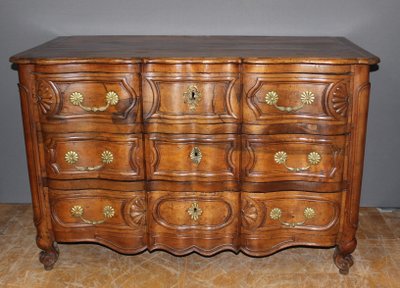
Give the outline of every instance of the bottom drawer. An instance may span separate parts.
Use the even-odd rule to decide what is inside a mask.
[[[55,240],[59,242],[70,242],[85,241],[101,243],[123,253],[135,253],[146,249],[146,204],[144,192],[131,192],[96,190],[74,190],[70,191],[62,190],[50,190],[49,193],[53,228],[56,239]]]
[[[241,236],[241,242],[242,250],[248,254],[258,256],[270,254],[285,247],[298,245],[331,246],[335,244],[336,237],[340,226],[340,221],[342,193],[320,193],[289,191],[284,192],[264,193],[242,193],[241,202],[241,217],[242,221]]]
[[[189,192],[149,192],[149,211],[151,216],[149,220],[149,250],[160,249],[173,250],[174,254],[185,254],[192,251],[197,251],[207,256],[222,250],[230,250],[237,251],[239,247],[238,233],[239,193],[231,192],[199,193]]]

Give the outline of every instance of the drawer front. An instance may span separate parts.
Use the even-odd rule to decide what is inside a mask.
[[[174,135],[150,134],[146,136],[146,154],[147,176],[149,180],[193,181],[214,181],[235,180],[239,180],[240,144],[238,136],[234,135]]]
[[[287,186],[291,187],[296,190],[299,186],[299,182],[316,182],[322,185],[325,183],[341,183],[343,178],[345,151],[345,136],[325,136],[299,135],[265,135],[253,136],[247,135],[243,137],[243,173],[244,181],[257,182],[286,182]],[[305,185],[301,185],[303,190]]]
[[[89,133],[84,135],[80,134],[47,134],[45,144],[47,174],[49,178],[60,179],[72,179],[85,178],[124,180],[144,180],[144,173],[142,135],[117,136],[108,134],[101,136]]]
[[[53,228],[56,237],[56,241],[66,242],[85,241],[90,241],[102,243],[108,245],[121,252],[137,252],[145,249],[146,245],[146,212],[147,208],[144,192],[130,192],[98,190],[73,190],[69,191],[61,190],[50,190],[49,193]]]
[[[304,74],[292,74],[244,74],[244,92],[246,96],[243,111],[244,132],[260,134],[291,133],[330,134],[342,134],[349,131],[348,122],[348,116],[350,109],[351,98],[350,91],[350,76],[344,75]]]
[[[231,192],[198,193],[188,192],[151,192],[149,195],[149,211],[151,216],[149,220],[150,241],[149,245],[149,249],[166,248],[174,249],[174,253],[181,254],[193,251],[200,251],[206,254],[216,252],[222,249],[237,249],[238,225],[239,199],[239,193]]]
[[[240,116],[240,82],[238,73],[191,73],[187,74],[179,73],[171,73],[167,74],[163,73],[152,72],[143,74],[143,99],[144,121],[147,132],[160,132],[171,133],[171,128],[173,125],[175,133],[235,133],[239,130]]]
[[[339,230],[340,225],[342,192],[321,194],[309,192],[281,191],[272,193],[243,193],[241,200],[241,212],[242,226],[241,230],[242,238],[242,249],[247,253],[254,255],[265,255],[273,252],[285,247],[297,245],[304,245],[327,246],[335,244],[336,234]]]
[[[138,92],[139,90],[139,75],[135,69],[127,67],[125,72],[121,72],[107,73],[107,71],[88,72],[54,73],[46,74],[38,73],[36,78],[35,99],[40,116],[45,128],[52,129],[68,129],[67,124],[72,124],[75,130],[80,129],[84,130],[86,122],[90,121],[94,123],[101,122],[97,125],[107,125],[98,127],[111,129],[109,125],[122,124],[128,125],[131,123],[140,122],[141,118]],[[53,121],[58,123],[63,120],[63,125],[55,127]],[[82,72],[92,68],[83,65]],[[100,69],[100,68],[94,66],[93,70]],[[65,72],[69,72],[67,66]]]

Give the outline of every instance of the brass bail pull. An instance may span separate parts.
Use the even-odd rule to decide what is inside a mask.
[[[316,213],[314,209],[309,207],[306,207],[303,212],[304,220],[305,221],[297,222],[286,222],[281,220],[282,212],[283,211],[279,208],[273,208],[270,213],[270,218],[273,220],[279,220],[279,221],[282,225],[283,226],[291,228],[294,228],[298,226],[302,226],[305,225],[306,221],[315,217]]]
[[[103,208],[103,219],[99,220],[89,220],[84,218],[84,209],[81,205],[76,205],[71,208],[70,212],[72,217],[76,218],[80,218],[84,223],[94,225],[101,224],[105,222],[106,220],[111,218],[115,216],[115,209],[111,206],[108,205]]]
[[[100,156],[102,164],[94,166],[75,166],[76,169],[80,171],[94,171],[99,170],[104,167],[104,165],[112,163],[114,159],[114,155],[110,151],[106,150],[102,152]],[[68,164],[72,165],[78,162],[80,157],[78,153],[74,151],[69,151],[65,154],[64,158],[65,160]]]
[[[306,171],[310,169],[312,165],[316,165],[320,163],[322,159],[321,155],[319,153],[315,152],[310,152],[307,156],[307,161],[308,165],[304,167],[291,167],[287,165],[288,155],[285,151],[280,151],[275,153],[274,157],[274,161],[278,164],[280,164],[284,166],[288,170],[292,172],[299,172]]]
[[[114,106],[118,104],[119,100],[119,97],[117,93],[113,91],[108,91],[105,98],[106,105],[104,106],[97,107],[93,106],[94,107],[90,107],[83,105],[84,100],[84,96],[83,94],[79,92],[75,92],[71,93],[69,100],[72,105],[77,106],[78,106],[83,110],[87,112],[103,112],[107,110],[110,106]]]
[[[309,91],[305,91],[301,93],[300,98],[300,104],[296,106],[279,106],[278,104],[279,96],[277,92],[275,91],[269,91],[268,93],[267,91],[265,98],[265,102],[269,105],[273,106],[280,111],[289,113],[291,112],[295,112],[301,109],[306,105],[310,105],[314,102],[315,98],[315,96],[313,92]]]

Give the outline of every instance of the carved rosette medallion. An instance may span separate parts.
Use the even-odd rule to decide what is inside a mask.
[[[143,197],[137,196],[139,197],[135,197],[127,203],[127,221],[130,225],[134,227],[138,227],[145,226],[146,222],[146,207],[145,198]]]
[[[346,83],[342,82],[335,86],[333,89],[331,100],[333,111],[337,114],[342,117],[346,117],[349,105],[349,97]]]
[[[40,110],[43,114],[47,114],[51,109],[54,99],[54,92],[51,87],[50,84],[43,81],[40,81],[37,86],[37,88],[36,93],[34,97],[34,101],[38,106]]]

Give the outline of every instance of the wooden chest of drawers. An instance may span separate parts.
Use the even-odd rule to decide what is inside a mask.
[[[38,247],[43,250],[39,256],[46,269],[51,269],[58,258],[57,242],[97,242],[123,253],[136,253],[144,250],[164,249],[179,256],[194,251],[204,255],[211,255],[221,250],[242,251],[248,255],[265,256],[289,246],[304,245],[326,247],[336,246],[334,260],[341,273],[347,273],[353,263],[351,255],[355,248],[369,95],[369,67],[380,60],[343,38],[313,37],[193,37],[149,36],[84,36],[78,37],[61,37],[12,57],[11,61],[18,64],[21,100]]]

